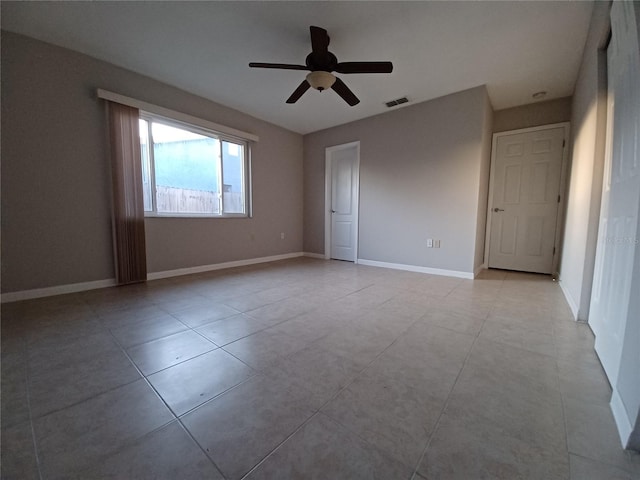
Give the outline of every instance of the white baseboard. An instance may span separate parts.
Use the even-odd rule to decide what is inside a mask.
[[[313,253],[309,252],[304,252],[303,255],[305,257],[320,259],[326,259],[324,254]]]
[[[96,281],[86,282],[56,286],[22,291],[2,293],[0,297],[0,303],[6,303],[78,292],[115,286],[117,281],[114,279],[107,279]],[[147,279],[152,280],[185,275],[241,266],[270,262],[294,258],[303,256],[303,252],[293,252],[295,253],[284,254],[222,263],[218,264],[208,265],[165,271],[148,273]]]
[[[569,291],[565,287],[561,279],[558,283],[571,310],[574,320],[578,321],[579,309],[577,305]]]
[[[148,273],[146,278],[149,280],[153,280],[199,273],[230,268],[277,261],[282,260],[300,257],[304,255],[301,251],[292,253],[263,257],[227,262],[216,264],[205,265],[158,272]]]
[[[427,267],[403,264],[399,264],[362,259],[358,259],[357,263],[362,265],[386,268],[409,271],[428,274],[445,276],[469,279],[473,279],[475,275],[471,272],[468,272],[449,270]]]
[[[610,407],[614,417],[623,448],[627,448],[628,443],[633,430],[633,426],[629,419],[622,400],[617,390],[614,388],[612,393],[612,397],[610,403]]]
[[[85,282],[48,287],[21,291],[2,293],[0,303],[7,303],[19,301],[46,297],[72,293],[114,286],[117,284],[115,278],[95,281]]]

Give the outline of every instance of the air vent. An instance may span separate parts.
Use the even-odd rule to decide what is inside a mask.
[[[402,97],[385,103],[388,108],[390,108],[398,105],[403,104],[408,102],[408,99],[406,97]]]

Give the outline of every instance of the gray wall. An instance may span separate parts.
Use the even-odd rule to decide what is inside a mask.
[[[324,253],[324,186],[325,148],[353,141],[361,141],[360,189],[359,259],[466,272],[473,272],[476,256],[476,244],[479,210],[486,209],[486,196],[479,183],[487,178],[487,157],[491,108],[485,86],[451,95],[304,136],[304,250],[313,253]],[[441,249],[426,249],[426,238],[441,239]]]
[[[146,220],[148,268],[150,272],[302,251],[302,139],[299,135],[151,79],[80,54],[8,32],[2,32],[2,211],[2,292],[8,292],[113,278],[110,203],[104,106],[94,95],[98,87],[259,135],[260,142],[252,146],[254,215],[253,219],[183,219],[155,218]],[[286,234],[285,240],[280,240],[280,231]]]
[[[566,122],[571,120],[572,97],[564,97],[557,99],[541,102],[495,111],[493,118],[493,132],[500,132],[525,128],[556,123]]]
[[[609,2],[596,2],[592,15],[591,24],[573,97],[571,124],[571,164],[564,230],[564,238],[560,266],[560,283],[579,320],[587,320],[588,316],[594,267],[602,187],[606,125],[606,60],[600,50],[606,39],[609,23],[608,16]]]

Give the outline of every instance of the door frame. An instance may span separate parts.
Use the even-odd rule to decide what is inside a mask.
[[[337,151],[356,147],[356,156],[354,169],[355,171],[355,192],[354,221],[355,225],[354,234],[354,263],[358,264],[358,244],[359,222],[359,191],[360,179],[359,175],[360,157],[360,141],[349,142],[349,143],[332,146],[325,148],[325,204],[324,227],[325,234],[324,245],[324,259],[331,259],[331,235],[332,215],[331,211],[332,193],[332,154]]]
[[[561,168],[560,185],[559,189],[560,201],[558,204],[558,212],[557,216],[554,243],[555,249],[552,262],[552,277],[557,280],[561,248],[567,190],[568,164],[570,137],[570,122],[561,122],[550,124],[527,128],[506,131],[494,133],[492,137],[492,143],[490,169],[489,187],[486,216],[485,246],[484,253],[484,261],[483,268],[489,268],[489,258],[491,234],[491,225],[493,205],[493,197],[495,182],[495,166],[497,151],[497,141],[499,137],[533,132],[559,128],[564,128],[564,139]]]

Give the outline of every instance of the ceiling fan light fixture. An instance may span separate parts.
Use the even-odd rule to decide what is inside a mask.
[[[307,81],[311,87],[319,91],[327,90],[332,87],[336,80],[335,76],[328,72],[319,70],[309,73],[306,77]]]

